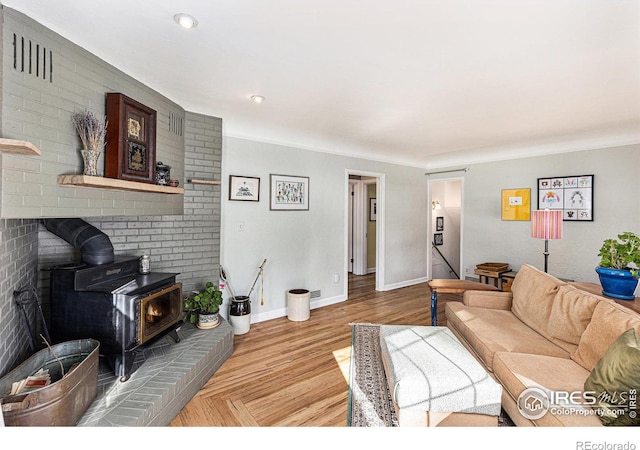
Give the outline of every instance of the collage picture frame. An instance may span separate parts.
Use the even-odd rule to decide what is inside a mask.
[[[593,221],[593,215],[594,199],[593,195],[594,181],[594,174],[589,175],[580,175],[557,177],[538,178],[538,209],[563,210],[563,221]]]
[[[309,177],[274,174],[270,174],[270,210],[277,211],[309,211]]]

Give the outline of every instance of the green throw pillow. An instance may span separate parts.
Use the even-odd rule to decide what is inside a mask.
[[[640,425],[640,396],[638,392],[640,388],[640,338],[634,328],[628,330],[618,337],[599,361],[587,379],[584,386],[585,391],[594,391],[597,398],[597,404],[592,406],[595,410],[603,412],[599,417],[603,425],[612,426]]]

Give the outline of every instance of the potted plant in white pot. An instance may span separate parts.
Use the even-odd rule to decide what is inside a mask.
[[[222,303],[222,292],[211,282],[207,282],[204,288],[199,291],[195,291],[188,297],[184,300],[184,309],[186,312],[186,316],[185,320],[195,324],[199,329],[208,329],[217,327],[220,323],[219,318],[219,308]]]
[[[83,175],[98,176],[97,166],[97,162],[101,153],[101,149],[104,144],[104,139],[106,134],[107,122],[106,118],[102,119],[98,117],[92,112],[87,110],[83,112],[72,115],[72,121],[77,132],[81,140],[83,148],[81,151],[84,163]]]
[[[618,235],[616,239],[606,239],[603,243],[598,255],[601,259],[599,266],[595,269],[599,276],[603,289],[603,294],[610,297],[626,300],[635,300],[634,293],[638,283],[640,266],[640,236],[631,232],[625,232]]]

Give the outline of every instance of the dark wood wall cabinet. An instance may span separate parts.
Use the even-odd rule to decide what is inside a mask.
[[[155,163],[156,119],[156,111],[120,93],[107,93],[106,105],[107,125],[105,161],[105,177],[148,183],[155,183]]]

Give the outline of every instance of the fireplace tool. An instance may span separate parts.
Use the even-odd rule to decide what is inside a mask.
[[[267,259],[265,258],[262,263],[259,267],[259,271],[247,296],[250,297],[258,279],[258,278],[262,277],[262,281],[261,286],[262,284],[261,302],[261,306],[264,305],[264,289],[263,291],[264,283],[263,273],[264,271],[264,266],[266,263]]]
[[[225,271],[222,265],[220,265],[219,270],[219,275],[220,279],[224,282],[229,290],[229,294],[230,293],[232,298],[236,297],[230,284],[227,278],[227,276]]]
[[[228,279],[225,271],[222,265],[220,265],[219,272],[221,280],[225,283],[228,288],[232,298],[240,298],[245,299],[245,296],[239,297],[236,296]],[[263,277],[264,267],[266,263],[266,257],[262,263],[259,267],[259,271],[247,296],[246,295],[246,299],[249,299],[254,288],[257,282],[258,278]],[[262,295],[261,301],[261,305],[264,305],[264,296]]]
[[[33,352],[38,346],[38,342],[36,332],[36,330],[31,328],[27,312],[25,307],[30,304],[35,304],[43,328],[44,336],[48,344],[52,342],[50,337],[37,292],[37,290],[32,286],[28,287],[23,287],[22,289],[12,292],[16,303],[22,311],[31,339],[30,345]],[[36,329],[37,327],[37,319],[36,321]],[[31,294],[25,296],[24,294]]]

